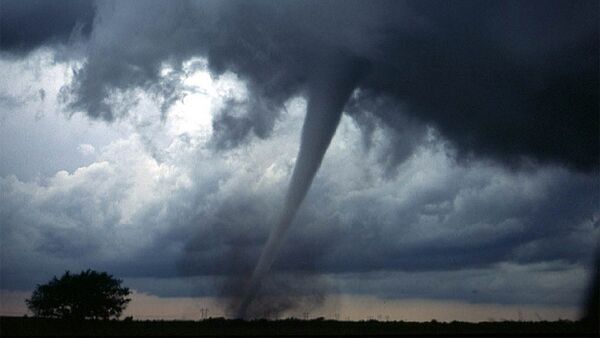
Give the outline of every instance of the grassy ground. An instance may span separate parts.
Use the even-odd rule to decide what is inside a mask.
[[[565,321],[547,322],[497,322],[475,323],[453,322],[449,323],[429,322],[424,323],[408,322],[384,322],[372,321],[350,322],[327,320],[312,320],[306,321],[293,319],[273,321],[260,320],[254,321],[211,319],[200,321],[81,321],[78,322],[21,317],[0,317],[0,336],[8,336],[119,336],[262,336],[406,336],[429,337],[466,336],[479,337],[483,336],[558,337],[589,336],[598,337],[598,329],[580,322]]]

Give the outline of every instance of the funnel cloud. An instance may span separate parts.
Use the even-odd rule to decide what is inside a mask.
[[[300,148],[289,186],[280,220],[270,233],[267,241],[245,290],[236,313],[236,318],[244,318],[248,307],[260,283],[271,267],[283,243],[284,237],[309,189],[318,170],[329,145],[334,135],[342,114],[342,109],[353,90],[356,86],[365,67],[364,62],[346,56],[340,57],[335,58],[331,57],[331,64],[327,62],[315,71],[308,89],[308,105],[301,136]]]

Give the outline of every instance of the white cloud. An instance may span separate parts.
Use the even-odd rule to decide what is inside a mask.
[[[90,156],[94,154],[96,150],[94,146],[93,145],[84,143],[85,144],[80,144],[77,149],[82,155],[86,156]]]

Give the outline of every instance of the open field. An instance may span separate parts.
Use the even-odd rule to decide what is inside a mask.
[[[259,320],[253,321],[231,320],[218,318],[199,321],[79,321],[80,322],[20,317],[0,317],[0,336],[175,336],[416,336],[421,337],[470,336],[475,337],[490,336],[547,337],[567,337],[598,336],[598,329],[580,322],[566,321],[544,322],[490,322],[476,323],[454,322],[449,323],[433,322],[389,322],[367,321],[351,322],[317,319],[308,321],[292,319],[273,321]]]

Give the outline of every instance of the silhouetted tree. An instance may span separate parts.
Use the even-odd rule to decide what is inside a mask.
[[[131,299],[125,298],[131,293],[129,289],[121,286],[122,281],[114,278],[105,272],[100,273],[88,269],[78,274],[72,274],[68,271],[59,279],[55,277],[45,285],[37,285],[30,299],[25,300],[28,307],[37,317],[80,319],[103,319],[118,318]]]

